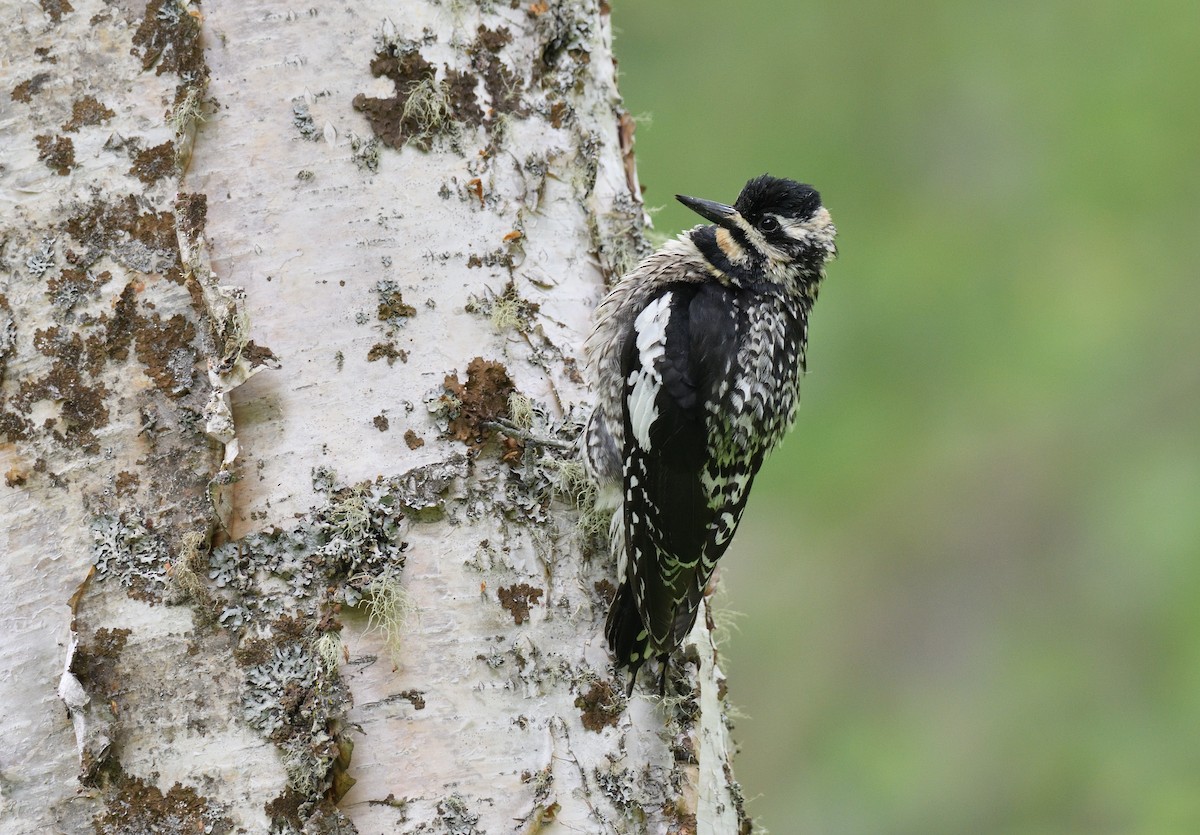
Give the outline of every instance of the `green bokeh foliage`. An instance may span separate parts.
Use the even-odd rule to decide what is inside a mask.
[[[737,771],[759,820],[775,833],[1200,833],[1200,22],[1196,2],[969,2],[618,0],[613,10],[623,96],[632,113],[652,113],[636,138],[639,169],[658,230],[673,232],[696,221],[670,198],[676,191],[730,202],[747,177],[766,171],[816,184],[840,227],[842,258],[832,266],[810,332],[810,361],[797,428],[762,473],[723,572],[721,607],[744,612],[725,647],[733,700],[744,708]]]

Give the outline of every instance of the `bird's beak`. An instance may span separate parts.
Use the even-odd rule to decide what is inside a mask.
[[[682,195],[676,195],[677,200],[704,218],[722,227],[732,229],[735,225],[734,219],[738,213],[734,207],[713,201],[705,200]]]

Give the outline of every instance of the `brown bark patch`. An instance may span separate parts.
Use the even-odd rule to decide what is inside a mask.
[[[251,367],[257,367],[263,365],[274,368],[279,366],[279,359],[269,347],[259,345],[253,340],[248,340],[243,347],[241,353],[243,358],[249,363]]]
[[[22,382],[10,405],[17,411],[29,414],[34,404],[44,400],[60,404],[58,418],[48,418],[44,427],[57,442],[92,453],[100,451],[95,431],[109,423],[109,412],[104,402],[109,392],[103,384],[88,385],[82,372],[94,372],[98,365],[102,367],[103,359],[95,354],[79,335],[56,326],[34,333],[34,347],[42,354],[55,360],[49,372],[36,380],[28,379]]]
[[[176,314],[165,320],[155,312],[150,318],[142,317],[135,335],[136,352],[145,372],[166,395],[173,397],[178,397],[188,392],[193,384],[197,360],[197,352],[192,342],[196,335],[195,325],[181,314]]]
[[[377,316],[380,321],[393,322],[397,319],[415,316],[416,309],[411,305],[404,302],[401,292],[396,289],[383,296],[378,306]]]
[[[544,591],[525,583],[521,583],[507,587],[500,587],[497,592],[501,606],[513,616],[516,625],[520,625],[530,619],[530,607],[538,602]]]
[[[38,94],[45,85],[51,78],[51,74],[44,72],[36,74],[29,79],[21,82],[14,86],[11,92],[11,96],[14,101],[19,101],[25,103],[29,103],[34,95]]]
[[[35,138],[38,149],[38,157],[49,169],[62,176],[67,175],[76,163],[73,142],[68,138],[61,136],[40,135]]]
[[[374,344],[369,350],[367,356],[368,362],[374,362],[384,358],[389,366],[393,365],[397,358],[406,363],[408,360],[408,352],[397,348],[394,343],[388,342],[383,342]]]
[[[157,63],[157,74],[176,73],[182,77],[201,79],[207,78],[208,72],[204,60],[199,19],[186,11],[176,0],[150,0],[133,39],[131,53],[142,60],[143,69],[148,69]]]
[[[574,702],[575,706],[581,710],[581,721],[585,729],[598,733],[606,727],[615,727],[621,712],[621,699],[608,681],[598,681],[593,683],[588,692],[577,697]]]
[[[129,173],[148,185],[152,184],[165,177],[174,175],[177,171],[174,143],[169,141],[141,151],[136,155]]]
[[[100,124],[114,117],[115,113],[101,103],[93,96],[84,96],[73,103],[72,117],[62,125],[62,130],[69,132],[77,132],[81,127]]]
[[[129,471],[120,471],[115,478],[114,489],[118,496],[126,498],[134,496],[140,483],[140,478],[137,473]]]
[[[471,60],[471,66],[483,82],[492,111],[486,124],[490,127],[500,114],[510,114],[523,117],[528,115],[528,108],[521,99],[525,86],[520,77],[501,60],[499,52],[513,40],[510,30],[503,26],[493,30],[481,25],[478,29],[476,39],[466,48]]]
[[[386,77],[394,83],[395,94],[386,98],[370,97],[360,93],[353,100],[353,107],[366,116],[375,135],[388,147],[401,148],[410,137],[421,135],[428,127],[416,112],[417,108],[406,108],[410,97],[426,82],[435,82],[436,68],[415,49],[394,54],[392,47],[376,54],[370,65],[370,71],[374,77]]]
[[[68,0],[40,0],[40,4],[42,8],[55,24],[60,22],[64,14],[73,11],[73,7]]]
[[[123,690],[119,668],[117,662],[126,645],[131,629],[97,629],[90,640],[81,640],[71,658],[70,670],[85,688],[90,696],[108,701],[116,700]]]
[[[476,357],[468,364],[466,382],[461,382],[456,375],[449,375],[445,378],[444,385],[448,395],[451,417],[449,424],[449,436],[464,443],[476,450],[480,449],[491,432],[488,423],[499,418],[506,418],[509,413],[509,399],[516,389],[505,367],[500,363]],[[512,442],[510,452],[520,447],[514,439],[504,439]]]
[[[371,72],[376,77],[386,77],[394,83],[395,91],[391,97],[370,97],[360,93],[353,101],[354,108],[365,115],[378,139],[394,149],[409,143],[428,151],[435,136],[458,137],[461,126],[474,127],[482,125],[490,131],[496,124],[499,116],[509,114],[527,117],[529,109],[521,98],[526,86],[521,77],[501,60],[498,53],[513,40],[511,33],[505,26],[493,30],[480,25],[475,39],[467,46],[469,68],[444,67],[442,79],[437,78],[437,69],[421,55],[416,42],[391,46],[376,54],[371,63]],[[489,100],[486,105],[480,103],[477,90],[481,82]]]
[[[119,773],[113,794],[107,799],[105,812],[93,818],[93,826],[97,835],[115,835],[127,833],[188,832],[234,831],[233,822],[221,815],[194,789],[178,782],[164,795],[156,786],[147,784],[139,778]]]
[[[207,195],[203,193],[180,193],[177,198],[175,204],[176,224],[179,231],[194,245],[202,234],[206,225],[207,203]]]
[[[268,817],[275,823],[286,822],[296,831],[300,831],[303,824],[299,813],[300,807],[306,803],[306,797],[293,790],[289,789],[265,805],[264,810]]]
[[[146,248],[167,258],[173,262],[178,261],[178,247],[174,213],[156,212],[141,213],[135,197],[129,194],[122,200],[107,202],[99,200],[85,207],[66,221],[66,230],[73,238],[95,250],[107,250],[127,237],[143,244]],[[84,256],[85,267],[89,256]],[[92,260],[99,254],[93,253]]]
[[[104,271],[98,274],[93,274],[88,270],[65,268],[60,273],[50,276],[47,282],[47,294],[56,310],[63,314],[68,313],[79,303],[95,296],[99,291],[112,277],[110,272]]]

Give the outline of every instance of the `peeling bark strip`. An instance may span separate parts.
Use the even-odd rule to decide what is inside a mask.
[[[588,484],[575,458],[536,439],[573,440],[589,408],[577,356],[601,287],[646,253],[631,127],[616,92],[604,2],[408,3],[399,22],[393,4],[223,3],[52,1],[21,6],[4,47],[13,69],[0,124],[14,151],[0,169],[0,196],[16,210],[0,218],[0,471],[0,550],[16,582],[0,585],[0,603],[18,626],[0,648],[0,728],[18,735],[3,766],[3,815],[29,831],[482,832],[732,832],[747,824],[730,770],[722,684],[710,635],[702,618],[662,699],[622,696],[601,634],[614,576]],[[57,678],[69,725],[44,691]]]

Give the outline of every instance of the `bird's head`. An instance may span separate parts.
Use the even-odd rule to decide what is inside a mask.
[[[836,254],[836,230],[818,192],[812,186],[763,174],[747,182],[733,206],[677,194],[678,200],[717,226],[717,242],[731,261],[741,263],[751,259],[782,267],[793,265],[816,269]]]

